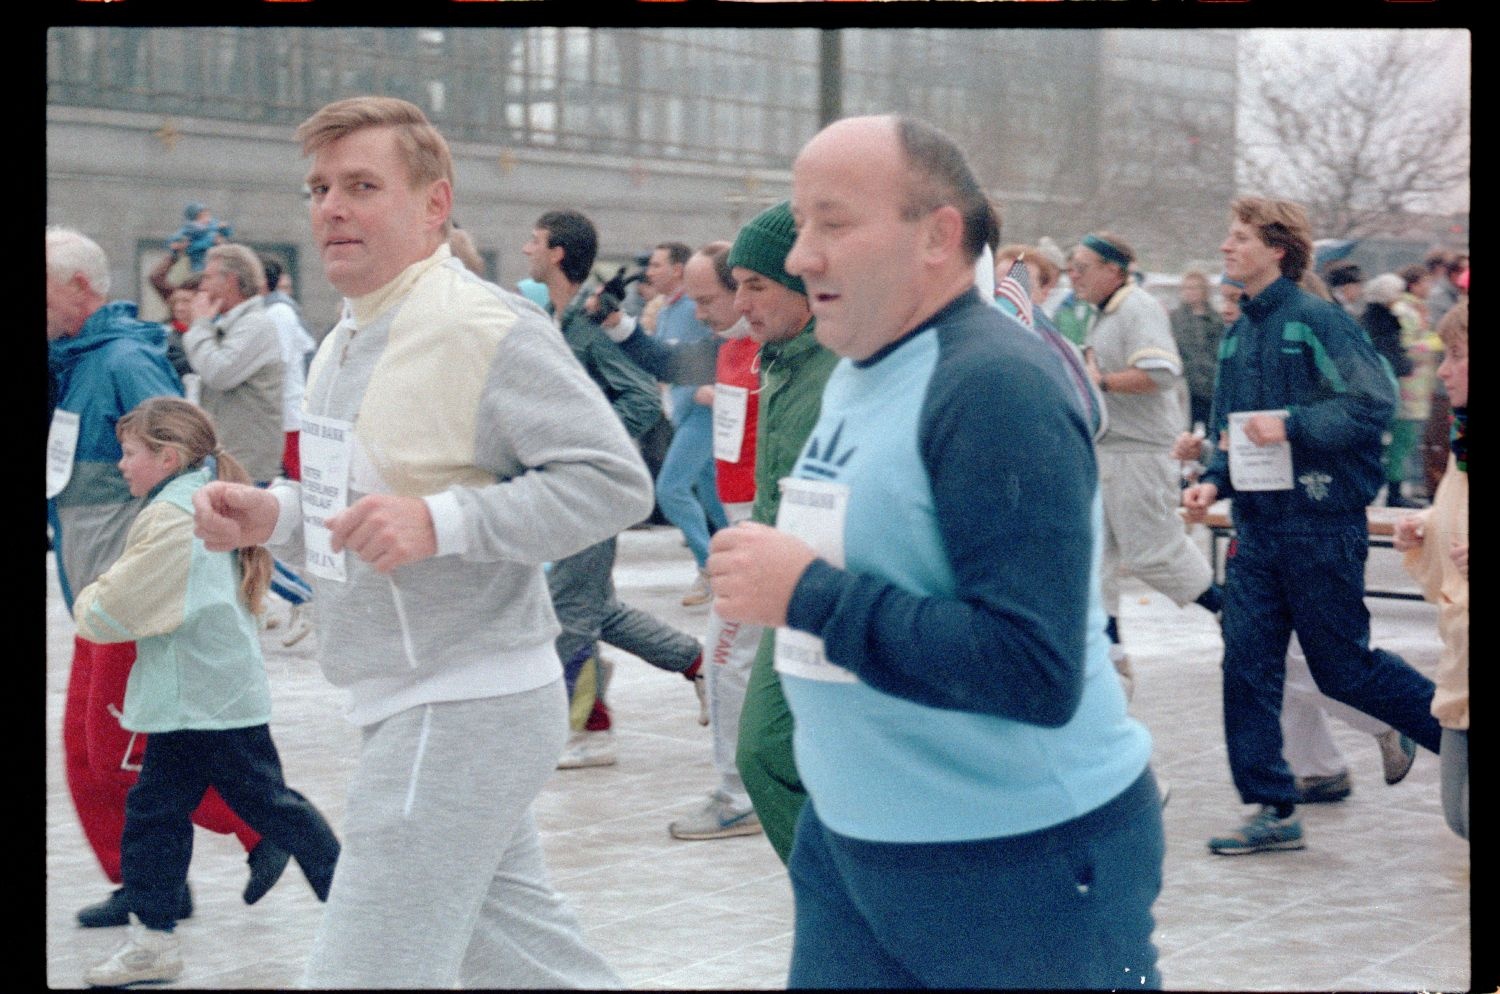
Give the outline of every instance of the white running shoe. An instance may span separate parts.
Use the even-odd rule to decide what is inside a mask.
[[[557,769],[574,769],[614,765],[617,761],[613,732],[609,729],[595,731],[584,730],[572,733],[568,743],[557,765]]]
[[[176,980],[183,971],[179,940],[175,933],[155,930],[147,928],[131,913],[128,938],[108,959],[85,972],[84,980],[91,986],[121,987],[137,983],[158,983]]]
[[[280,643],[285,647],[291,647],[307,636],[312,631],[311,606],[305,603],[291,605],[289,612],[286,632]]]

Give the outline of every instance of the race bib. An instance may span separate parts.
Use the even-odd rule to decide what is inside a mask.
[[[345,552],[332,552],[331,533],[326,524],[326,520],[348,507],[351,452],[354,443],[352,422],[303,413],[300,433],[301,493],[306,567],[308,571],[326,579],[343,581],[347,578]]]
[[[1289,412],[1282,410],[1234,412],[1229,414],[1229,462],[1230,480],[1235,490],[1245,492],[1290,490],[1293,486],[1293,467],[1290,441],[1285,441],[1265,446],[1253,444],[1245,435],[1245,423],[1255,415],[1263,414],[1279,416],[1284,419]]]
[[[46,497],[50,499],[57,496],[67,485],[71,477],[79,434],[80,417],[77,413],[56,409],[54,413],[48,436],[46,474]]]
[[[734,464],[739,461],[743,442],[747,417],[749,392],[747,388],[717,382],[714,386],[713,417],[713,453],[716,460]]]
[[[850,489],[845,484],[787,477],[779,481],[781,500],[776,522],[777,528],[808,543],[818,555],[837,567],[845,565],[843,538]],[[827,682],[856,682],[856,676],[827,659],[822,638],[786,627],[776,629],[774,640],[774,666],[777,671],[802,678]]]

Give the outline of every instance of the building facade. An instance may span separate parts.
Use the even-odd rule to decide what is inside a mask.
[[[291,137],[297,123],[328,101],[366,92],[398,96],[420,105],[452,143],[457,173],[456,218],[484,252],[493,277],[509,285],[525,273],[519,249],[539,213],[565,205],[588,212],[601,229],[601,273],[663,239],[697,243],[729,236],[760,209],[788,195],[791,159],[819,126],[820,32],[810,29],[682,28],[141,28],[57,27],[47,37],[47,220],[81,227],[109,251],[120,287],[139,287],[189,201],[206,204],[248,244],[284,259],[317,332],[333,324],[337,299],[322,278],[305,220],[304,163]],[[1006,241],[1049,236],[1066,246],[1090,228],[1111,226],[1131,238],[1151,269],[1168,269],[1213,250],[1233,187],[1235,35],[1227,31],[852,29],[841,31],[843,113],[904,112],[927,120],[955,135],[1002,211]]]

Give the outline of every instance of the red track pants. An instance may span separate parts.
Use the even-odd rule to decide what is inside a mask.
[[[136,780],[146,741],[144,733],[133,736],[119,722],[128,675],[135,659],[135,643],[98,644],[76,637],[65,707],[63,734],[67,781],[82,828],[106,876],[112,883],[121,884],[120,846],[124,828],[126,795]],[[260,842],[260,836],[233,813],[217,792],[210,788],[191,817],[193,823],[220,834],[234,834],[248,852]]]

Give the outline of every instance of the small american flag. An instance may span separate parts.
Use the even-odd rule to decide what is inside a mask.
[[[1034,326],[1032,305],[1028,272],[1021,258],[1017,258],[1003,278],[995,286],[995,297],[1003,304],[1008,304],[1006,310],[1010,311],[1029,328]]]

